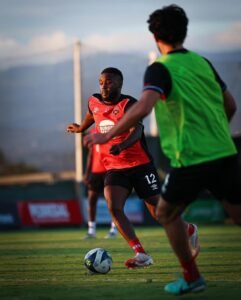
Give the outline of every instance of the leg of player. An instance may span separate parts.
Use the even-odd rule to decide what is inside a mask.
[[[187,231],[189,244],[193,259],[194,257],[195,259],[198,255],[200,251],[200,246],[198,236],[198,230],[197,225],[185,222],[184,223],[185,227],[186,231]],[[158,195],[145,199],[145,204],[148,210],[154,219],[158,221],[155,213],[157,204],[159,199],[159,195]]]
[[[111,186],[112,185],[108,185],[104,187],[104,192],[110,212],[118,230],[123,237],[136,254],[135,258],[127,261],[125,264],[128,268],[143,267],[147,266],[152,264],[153,262],[150,256],[146,254],[144,249],[136,235],[133,227],[131,223],[127,217],[124,212],[124,206],[128,197],[130,193],[130,190],[120,186],[115,185]]]
[[[112,220],[111,225],[109,231],[109,232],[105,237],[105,239],[112,239],[116,238],[118,231],[118,230],[114,222]]]
[[[88,231],[85,237],[83,238],[86,239],[95,238],[96,236],[96,216],[97,202],[99,194],[95,191],[91,190],[88,190]]]
[[[202,291],[206,286],[205,282],[203,278],[200,274],[196,263],[192,256],[191,250],[190,250],[187,231],[185,223],[180,216],[186,206],[179,207],[172,205],[161,198],[158,203],[156,213],[158,219],[162,224],[165,230],[168,237],[170,243],[182,267],[183,271],[183,277],[178,280],[168,284],[165,287],[165,291],[174,294],[179,295],[185,293]]]

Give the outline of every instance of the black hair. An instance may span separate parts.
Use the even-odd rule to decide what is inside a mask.
[[[113,67],[107,67],[109,68],[104,68],[106,69],[102,70],[101,74],[107,73],[110,74],[118,75],[119,76],[121,80],[121,85],[123,82],[123,76],[122,72],[118,69]]]
[[[149,23],[149,30],[154,34],[155,38],[163,41],[169,44],[174,45],[178,43],[183,43],[186,37],[188,24],[188,19],[184,10],[180,7],[174,4],[166,6],[153,12],[149,17],[147,23]]]

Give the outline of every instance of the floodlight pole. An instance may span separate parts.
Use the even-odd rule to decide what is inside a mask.
[[[154,110],[153,108],[150,115],[150,135],[154,137],[158,136],[158,129],[156,124],[156,120]],[[150,51],[148,55],[149,61],[149,65],[153,63],[156,60],[157,56],[156,52],[152,51]]]
[[[82,116],[81,93],[81,77],[80,56],[80,48],[81,46],[79,41],[77,41],[74,46],[74,107],[75,119],[75,123],[80,124],[82,120]],[[82,153],[82,135],[80,134],[75,134],[75,160],[76,172],[75,176],[76,182],[81,182],[83,178],[83,174]]]
[[[74,105],[75,123],[80,124],[82,121],[82,102],[81,95],[82,97],[81,84],[81,64],[80,60],[81,44],[78,40],[74,45],[73,59],[74,85]],[[80,203],[82,215],[83,215],[85,220],[84,199],[84,195],[83,172],[83,162],[82,139],[82,134],[75,134],[75,175],[76,189],[77,193]]]

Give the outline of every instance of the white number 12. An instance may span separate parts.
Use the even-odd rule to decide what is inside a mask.
[[[152,184],[157,182],[156,179],[155,174],[151,173],[151,174],[145,176],[146,180],[147,180],[148,184]]]

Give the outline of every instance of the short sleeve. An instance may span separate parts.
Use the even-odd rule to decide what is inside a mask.
[[[221,88],[223,92],[227,89],[227,85],[226,84],[220,76],[217,71],[209,60],[205,58],[205,59],[208,63],[212,69],[214,73],[215,77]]]
[[[155,62],[147,68],[144,77],[144,85],[143,90],[153,90],[159,93],[161,98],[167,98],[170,93],[172,87],[172,83],[170,74],[166,67],[161,63],[159,63]]]

